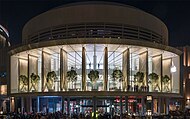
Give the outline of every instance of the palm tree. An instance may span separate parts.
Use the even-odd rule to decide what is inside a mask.
[[[165,85],[166,84],[170,81],[170,79],[168,75],[164,75],[166,76],[163,76],[162,81]]]
[[[164,75],[162,78],[162,81],[164,85],[164,89],[165,91],[169,91],[168,82],[170,81],[170,77],[168,75]]]
[[[55,81],[57,77],[55,71],[51,71],[49,72],[48,72],[46,80],[46,82],[48,90],[53,90],[54,85],[54,81]]]
[[[32,73],[30,76],[31,80],[31,84],[32,84],[31,88],[33,87],[36,92],[37,90],[37,83],[39,82],[40,78],[38,74],[36,74]],[[30,89],[30,90],[31,90],[32,89]]]
[[[25,75],[20,75],[19,77],[20,85],[19,83],[20,91],[27,91],[28,81],[28,77]]]
[[[151,83],[154,83],[158,81],[159,76],[155,73],[153,72],[154,73],[150,73],[148,76],[151,81]]]
[[[138,88],[141,84],[140,90],[141,88],[141,92],[142,91],[146,90],[144,88],[144,73],[139,71],[140,72],[137,72],[134,76],[134,80],[136,83],[137,81],[139,85],[134,84],[136,85],[134,85],[135,90],[137,90],[139,89]],[[136,88],[137,88],[137,89],[136,89]]]
[[[152,72],[154,73],[150,73],[148,76],[150,80],[150,82],[152,85],[153,90],[154,90],[158,87],[159,91],[160,89],[160,87],[158,85],[158,81],[159,77],[156,73]],[[154,86],[153,87],[153,85],[154,85]]]
[[[99,78],[99,72],[96,70],[92,70],[88,73],[88,77],[91,81],[93,85],[93,89],[95,89],[95,86],[96,82]]]
[[[72,89],[73,87],[73,82],[75,82],[76,84],[77,78],[77,72],[73,69],[75,68],[71,68],[71,70],[67,72],[67,80],[72,82]],[[75,86],[75,88],[76,88],[76,87]]]
[[[123,74],[121,70],[119,69],[114,69],[111,75],[113,79],[114,83],[113,82],[114,86],[115,89],[116,85],[115,81],[117,81],[121,82],[122,80]]]
[[[144,73],[139,71],[140,72],[138,72],[134,75],[134,79],[138,81],[137,82],[141,84],[142,83],[144,82]]]

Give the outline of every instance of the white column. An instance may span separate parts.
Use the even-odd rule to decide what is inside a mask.
[[[94,50],[93,63],[93,69],[96,70],[97,61],[96,50],[96,44],[94,44]]]
[[[82,91],[86,91],[86,51],[85,47],[82,47]]]
[[[60,88],[62,92],[63,90],[66,91],[67,89],[67,88],[66,85],[67,87],[66,82],[66,77],[68,68],[67,63],[67,52],[62,49],[60,49]]]
[[[124,51],[123,54],[122,68],[123,78],[123,86],[122,84],[123,87],[122,88],[125,92],[127,89],[127,85],[129,85],[129,74],[130,74],[129,70],[130,72],[129,68],[130,70],[129,63],[130,65],[129,60],[129,49],[128,49]]]
[[[108,82],[108,49],[109,48],[105,47],[104,52],[104,73],[103,78],[104,76],[103,80],[104,78],[104,91],[107,91],[108,89],[108,84],[107,86]]]

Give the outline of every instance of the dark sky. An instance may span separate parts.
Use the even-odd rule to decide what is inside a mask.
[[[133,6],[143,10],[149,13],[154,15],[159,18],[167,25],[169,32],[169,45],[173,46],[177,46],[190,45],[190,0],[185,0],[187,1],[181,0],[106,0],[108,1],[121,3]],[[64,4],[83,1],[87,1],[85,0],[0,0],[0,23],[8,29],[10,36],[11,43],[12,45],[16,44],[21,43],[22,29],[25,23],[33,17],[50,9]]]

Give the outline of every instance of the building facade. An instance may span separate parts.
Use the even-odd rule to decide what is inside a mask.
[[[190,48],[189,46],[185,46],[185,47],[178,48],[181,49],[183,52],[183,73],[184,71],[183,75],[184,79],[183,84],[184,96],[184,100],[185,104],[184,104],[186,109],[190,109],[190,86],[189,88],[190,82],[190,66],[189,68],[190,64]]]
[[[11,111],[36,111],[49,112],[62,111],[69,114],[81,112],[89,112],[96,113],[96,111],[103,112],[108,112],[112,114],[134,113],[139,114],[166,113],[170,110],[176,108],[176,102],[175,98],[182,98],[182,83],[183,79],[180,72],[182,57],[182,52],[172,47],[168,46],[168,31],[166,26],[162,21],[148,13],[136,8],[122,4],[103,2],[83,2],[85,3],[70,4],[55,8],[39,15],[27,22],[23,29],[22,36],[22,45],[9,51],[10,75],[9,87]]]
[[[7,67],[8,61],[7,63],[8,55],[7,57],[8,49],[9,45],[10,47],[9,39],[9,35],[7,30],[1,25],[0,26],[0,111],[2,111],[6,112],[8,110],[7,108],[9,104],[9,99],[7,97],[7,74],[8,68],[7,70],[8,65]]]

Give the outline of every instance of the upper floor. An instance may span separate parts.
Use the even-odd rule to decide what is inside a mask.
[[[77,3],[65,5],[54,9],[52,9],[33,18],[25,24],[22,34],[22,40],[23,44],[27,44],[34,43],[42,41],[63,39],[74,38],[121,38],[126,39],[147,41],[154,42],[166,45],[168,45],[168,31],[166,25],[159,19],[154,16],[139,9],[129,6],[121,4],[105,2],[80,2],[82,3]]]

